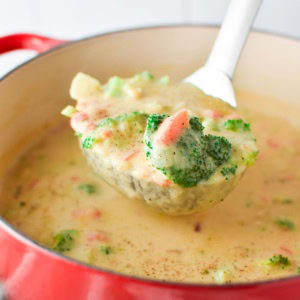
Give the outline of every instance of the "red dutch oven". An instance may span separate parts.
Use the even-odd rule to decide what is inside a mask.
[[[35,35],[19,34],[0,38],[0,53],[18,49],[33,49],[42,54],[12,71],[0,81],[0,130],[1,134],[0,155],[0,182],[13,162],[29,146],[31,141],[52,125],[61,110],[69,101],[68,91],[72,77],[80,70],[104,81],[112,75],[129,76],[144,70],[150,70],[157,75],[170,74],[173,80],[184,78],[203,64],[211,48],[217,33],[217,28],[198,26],[170,26],[139,29],[105,34],[70,43]],[[184,299],[227,300],[300,299],[300,276],[271,281],[221,285],[188,284],[142,279],[90,266],[58,254],[33,241],[0,217],[0,280],[6,299],[13,300],[107,299]],[[286,38],[258,32],[251,34],[236,73],[235,86],[238,90],[267,95],[288,101],[292,104],[299,103],[300,87],[299,83],[300,67],[300,42]],[[5,203],[5,199],[0,199],[0,209]]]

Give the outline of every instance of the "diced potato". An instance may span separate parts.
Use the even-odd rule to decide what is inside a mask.
[[[76,110],[73,106],[69,105],[65,107],[61,112],[61,114],[65,116],[70,118],[75,114]]]
[[[96,79],[90,76],[80,72],[76,75],[71,84],[70,93],[71,96],[74,100],[81,101],[85,100],[90,97],[100,92],[101,92],[101,86],[100,82]]]
[[[217,270],[214,276],[216,283],[222,284],[227,283],[231,281],[233,276],[232,269],[231,267],[225,267]]]

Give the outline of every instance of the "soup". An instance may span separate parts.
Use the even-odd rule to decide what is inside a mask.
[[[8,201],[3,216],[17,228],[33,239],[46,246],[78,260],[102,268],[136,276],[169,281],[204,283],[216,283],[243,282],[276,278],[296,274],[300,269],[300,201],[299,196],[300,134],[299,125],[279,116],[267,107],[281,107],[281,113],[288,112],[288,108],[274,100],[241,93],[238,103],[240,111],[250,121],[260,152],[256,164],[247,171],[239,184],[224,201],[203,213],[184,216],[169,216],[154,210],[138,199],[128,199],[106,183],[97,175],[89,167],[78,146],[78,141],[68,124],[64,122],[50,132],[37,144],[21,158],[8,175],[5,184],[4,196]]]

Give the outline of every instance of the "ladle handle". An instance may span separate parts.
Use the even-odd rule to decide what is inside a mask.
[[[214,45],[206,64],[228,75],[229,78],[232,79],[234,72],[242,50],[247,39],[248,34],[261,4],[263,0],[231,0],[230,4]]]

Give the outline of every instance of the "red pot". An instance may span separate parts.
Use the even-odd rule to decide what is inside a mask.
[[[101,35],[64,45],[39,56],[5,76],[0,83],[0,101],[1,105],[0,118],[1,141],[0,150],[0,180],[12,163],[24,149],[30,145],[30,141],[51,125],[68,100],[69,83],[77,71],[82,71],[104,80],[113,75],[128,76],[143,70],[152,70],[156,75],[170,74],[174,80],[183,78],[202,65],[210,50],[218,28],[194,26],[176,26],[169,27],[148,28]],[[271,299],[299,299],[300,283],[300,276],[277,280],[244,284],[212,285],[175,283],[140,279],[89,266],[58,254],[29,239],[0,217],[0,276],[7,299],[15,300],[64,299],[183,299],[220,299],[224,300]],[[252,33],[247,44],[236,74],[235,86],[240,89],[261,94],[273,95],[291,102],[298,102],[300,93],[299,77],[300,71],[300,42],[263,33]],[[0,53],[20,48],[31,49],[42,52],[64,42],[43,37],[22,34],[0,38]],[[5,199],[0,199],[0,207],[5,204]]]

